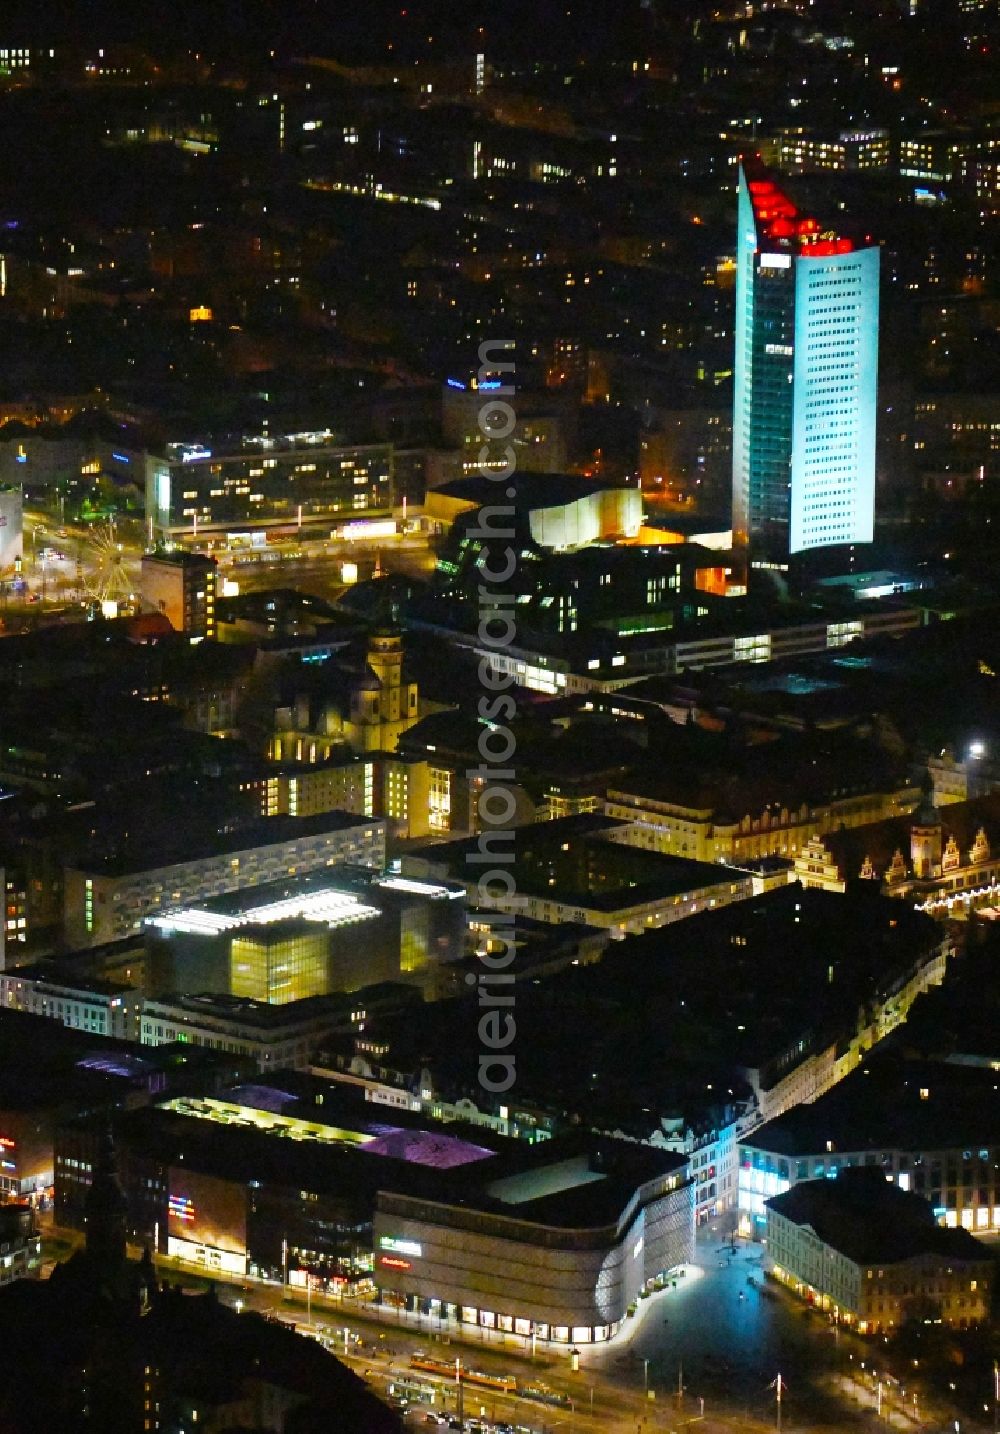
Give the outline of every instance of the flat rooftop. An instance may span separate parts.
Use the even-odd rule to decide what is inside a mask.
[[[971,1151],[1000,1142],[1000,1073],[990,1067],[911,1059],[890,1055],[869,1055],[861,1066],[816,1101],[799,1106],[753,1132],[744,1143],[753,1148],[789,1157],[895,1149],[924,1152],[968,1147]]]
[[[465,887],[453,882],[405,877],[395,873],[376,875],[370,869],[345,865],[301,874],[233,891],[183,907],[173,908],[147,920],[146,925],[164,936],[187,935],[211,937],[237,932],[269,939],[308,930],[310,924],[336,926],[373,919],[383,914],[383,902],[391,908],[407,900],[448,901],[465,899]]]
[[[177,1023],[187,1023],[196,1027],[205,1023],[227,1023],[262,1034],[287,1031],[322,1020],[336,1021],[360,1005],[402,1006],[420,1001],[420,994],[414,987],[396,983],[385,983],[384,988],[372,987],[346,994],[335,993],[308,997],[278,1005],[250,998],[222,993],[197,993],[165,996],[147,999],[147,1015],[152,1008],[161,1018],[164,1014]]]
[[[494,1151],[448,1134],[443,1126],[431,1129],[406,1128],[390,1120],[379,1119],[370,1113],[381,1108],[368,1103],[368,1111],[352,1121],[349,1126],[302,1118],[269,1108],[222,1099],[181,1096],[164,1103],[160,1108],[193,1119],[208,1121],[220,1126],[255,1129],[277,1140],[304,1141],[348,1147],[366,1155],[376,1155],[443,1170],[491,1158]]]
[[[583,1156],[560,1161],[496,1181],[488,1187],[489,1196],[505,1204],[520,1206],[556,1195],[578,1190],[604,1178],[601,1172],[594,1170]]]
[[[814,585],[821,588],[847,588],[861,596],[887,596],[894,593],[911,591],[929,585],[926,577],[882,569],[859,573],[847,573],[817,579]]]
[[[245,1058],[189,1044],[168,1043],[155,1047],[74,1029],[50,1018],[9,1009],[0,1009],[0,1108],[10,1111],[33,1111],[58,1108],[64,1113],[95,1108],[121,1099],[123,1082],[128,1087],[163,1088],[162,1076],[183,1078],[185,1086],[200,1079],[213,1086],[218,1078],[231,1079],[233,1071],[247,1067]]]
[[[266,1084],[252,1082],[231,1088],[217,1098],[179,1097],[123,1115],[118,1127],[120,1148],[144,1154],[162,1163],[241,1182],[250,1180],[350,1197],[371,1209],[376,1199],[430,1201],[459,1221],[481,1214],[575,1231],[616,1224],[640,1184],[658,1177],[687,1178],[687,1158],[650,1147],[576,1131],[534,1144],[459,1122],[438,1123],[411,1112],[372,1105],[357,1090],[298,1071],[280,1071]]]
[[[765,1202],[768,1207],[796,1224],[811,1228],[822,1242],[859,1264],[890,1264],[925,1255],[947,1260],[993,1263],[991,1252],[964,1229],[948,1229],[937,1224],[930,1203],[886,1180],[881,1170],[860,1169],[843,1172],[837,1178],[802,1182]]]
[[[649,851],[612,839],[627,823],[594,813],[574,816],[512,828],[505,850],[513,855],[512,872],[518,892],[586,909],[613,912],[743,879],[743,874],[721,863],[711,863]],[[428,862],[454,879],[477,880],[481,868],[475,863],[479,837],[422,847],[404,856]]]
[[[628,485],[623,483],[591,479],[576,475],[561,473],[540,473],[521,471],[512,475],[505,486],[514,490],[510,497],[515,507],[524,510],[552,508],[575,502],[608,490],[623,489]],[[496,501],[496,483],[490,478],[476,475],[450,481],[432,491],[454,499],[467,501],[478,506]]]
[[[938,949],[943,935],[935,922],[865,883],[843,894],[804,890],[797,882],[608,945],[601,959],[518,984],[517,1098],[644,1139],[665,1134],[660,1120],[674,1117],[700,1130],[714,1128],[747,1095],[754,1071],[766,1090],[802,1060],[855,1027],[859,1007],[881,995],[887,997],[914,965]],[[406,1017],[374,1017],[365,1035],[388,1048],[382,1064],[404,1073],[430,1069],[437,1090],[458,1093],[475,1088],[478,1066],[476,997],[462,995],[424,1007],[419,1025]]]
[[[744,690],[756,692],[779,692],[791,696],[806,696],[817,692],[837,690],[842,685],[832,680],[796,671],[781,671],[747,679],[740,684]]]
[[[374,919],[380,915],[378,908],[364,902],[353,892],[339,888],[324,874],[325,882],[302,887],[295,881],[277,890],[275,884],[231,894],[228,898],[175,909],[147,919],[146,925],[164,935],[189,935],[213,937],[237,932],[245,936],[268,937],[272,926],[279,936],[297,934],[311,923],[333,927]]]
[[[22,979],[33,982],[37,987],[52,990],[69,991],[75,994],[105,997],[110,999],[119,996],[141,996],[140,992],[127,983],[113,981],[76,969],[72,962],[42,960],[29,965],[8,968],[3,974],[9,979]]]
[[[168,551],[156,552],[143,554],[142,561],[144,565],[161,565],[169,567],[199,569],[207,571],[217,566],[215,559],[202,554],[193,553],[185,550],[176,549]]]
[[[119,876],[207,859],[239,852],[256,850],[292,841],[380,825],[377,820],[337,811],[305,817],[277,816],[262,819],[230,832],[214,834],[193,847],[190,838],[181,846],[176,832],[150,833],[147,850],[120,859],[113,856],[79,865],[74,869],[96,874]]]

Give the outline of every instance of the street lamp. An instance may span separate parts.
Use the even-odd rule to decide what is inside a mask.
[[[642,1361],[644,1369],[644,1391],[648,1397],[649,1388],[648,1373],[649,1359],[644,1357]]]

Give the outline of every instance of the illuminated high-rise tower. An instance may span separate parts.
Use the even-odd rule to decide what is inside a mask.
[[[753,562],[785,565],[789,556],[814,548],[872,542],[874,512],[880,250],[869,241],[862,245],[798,210],[755,159],[742,162],[739,179],[734,385],[733,464],[733,545]]]

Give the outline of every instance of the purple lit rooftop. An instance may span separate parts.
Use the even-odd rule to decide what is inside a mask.
[[[366,1126],[366,1132],[376,1137],[360,1147],[367,1153],[381,1155],[439,1169],[450,1169],[478,1161],[494,1155],[490,1149],[435,1131],[408,1129],[383,1124],[371,1123]]]
[[[150,1064],[141,1058],[121,1052],[96,1052],[80,1058],[75,1063],[77,1068],[90,1070],[121,1077],[135,1077],[148,1075]]]

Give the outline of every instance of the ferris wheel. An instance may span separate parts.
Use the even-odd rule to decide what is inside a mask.
[[[83,591],[86,597],[96,603],[125,605],[135,600],[137,587],[136,559],[129,557],[117,536],[114,521],[109,521],[96,526],[80,550],[80,567]]]

